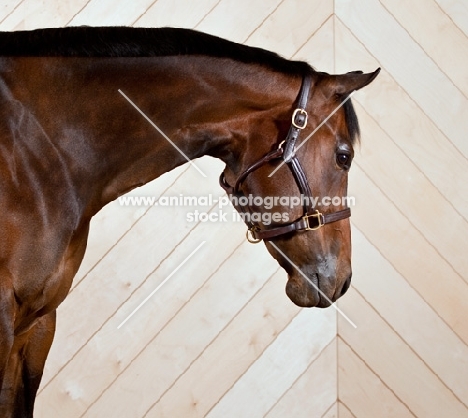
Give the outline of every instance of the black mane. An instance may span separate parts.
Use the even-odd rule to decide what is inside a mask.
[[[41,29],[30,31],[0,32],[0,56],[37,56],[86,57],[146,57],[184,55],[203,55],[224,58],[228,58],[247,63],[256,63],[280,72],[302,75],[306,72],[311,71],[311,67],[305,62],[287,60],[274,53],[259,48],[255,48],[228,41],[221,38],[196,31],[187,29],[165,28],[100,27],[83,27]]]
[[[352,144],[354,144],[358,142],[360,138],[360,128],[357,116],[353,105],[351,100],[347,100],[343,106],[345,113],[345,120],[348,130],[348,131]]]

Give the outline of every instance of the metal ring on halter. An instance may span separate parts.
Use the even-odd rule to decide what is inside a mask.
[[[259,228],[255,226],[246,231],[246,237],[249,243],[258,243],[262,241],[262,239],[258,239],[254,237],[253,233],[253,231],[258,230],[259,230]]]

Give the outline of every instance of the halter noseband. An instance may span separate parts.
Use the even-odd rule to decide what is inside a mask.
[[[287,224],[266,229],[262,229],[246,218],[246,223],[248,227],[247,238],[249,242],[257,243],[263,240],[268,240],[292,232],[304,230],[316,230],[327,224],[351,217],[350,208],[327,214],[323,214],[314,208],[312,194],[304,171],[295,153],[295,145],[300,133],[307,125],[308,113],[305,111],[311,85],[311,76],[307,74],[303,78],[297,106],[293,113],[290,127],[286,139],[279,144],[278,148],[268,153],[250,166],[240,174],[233,187],[228,184],[222,172],[219,180],[221,186],[228,195],[239,197],[243,196],[240,187],[249,174],[273,160],[282,159],[290,169],[301,193],[307,199],[303,199],[303,215],[297,220]],[[242,212],[246,213],[243,204],[240,208]]]

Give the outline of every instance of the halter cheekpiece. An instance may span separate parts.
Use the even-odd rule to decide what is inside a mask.
[[[257,243],[263,240],[268,240],[291,232],[316,230],[327,224],[351,217],[350,207],[332,213],[324,214],[314,208],[312,194],[304,171],[295,153],[295,146],[301,131],[306,128],[308,117],[306,109],[309,93],[312,81],[308,73],[303,78],[296,109],[293,111],[290,128],[286,137],[275,150],[268,153],[250,166],[239,175],[233,187],[228,184],[222,172],[219,180],[221,186],[228,195],[239,197],[245,196],[240,190],[242,184],[249,174],[273,160],[282,159],[290,169],[299,188],[301,195],[305,197],[303,201],[303,215],[298,219],[290,223],[269,228],[261,228],[247,218],[246,223],[248,227],[247,238],[249,242]],[[235,205],[237,210],[247,213],[244,206]]]

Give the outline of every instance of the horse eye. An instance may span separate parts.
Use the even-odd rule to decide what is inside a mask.
[[[351,155],[347,153],[341,152],[337,152],[336,157],[336,161],[339,167],[346,170],[349,169],[351,162]]]

